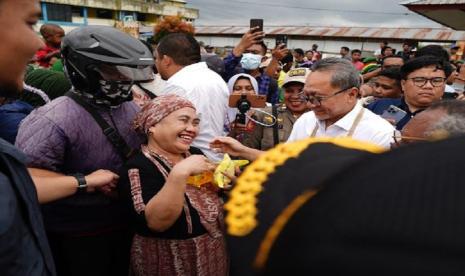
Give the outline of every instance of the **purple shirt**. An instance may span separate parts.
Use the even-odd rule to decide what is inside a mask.
[[[99,169],[106,169],[118,173],[124,162],[114,147],[108,140],[99,126],[88,112],[68,97],[59,97],[48,104],[32,112],[22,123],[19,129],[16,144],[28,157],[28,166],[55,171],[65,174],[81,173],[88,174]],[[73,234],[90,233],[110,228],[121,223],[120,202],[109,198],[98,192],[96,193],[75,195],[44,206],[44,214],[46,225],[49,231],[60,232],[72,232]],[[128,102],[113,110],[100,109],[99,113],[109,124],[115,127],[130,147],[138,149],[142,140],[132,128],[133,119],[139,109],[133,102]]]

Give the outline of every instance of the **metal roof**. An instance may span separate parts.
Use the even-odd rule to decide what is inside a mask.
[[[267,35],[276,35],[281,34],[298,36],[319,37],[346,38],[379,39],[388,39],[430,41],[450,41],[465,40],[465,31],[457,31],[447,28],[384,28],[362,27],[320,27],[298,26],[274,26],[272,27],[264,27],[264,30]],[[196,26],[196,35],[242,35],[249,30],[248,26],[237,27],[231,26]]]
[[[450,5],[465,4],[465,0],[412,0],[408,1],[406,1],[399,3],[402,5]]]
[[[404,6],[410,10],[439,23],[446,26],[450,27],[456,30],[465,30],[465,0],[417,0],[413,1],[407,1],[400,4]]]

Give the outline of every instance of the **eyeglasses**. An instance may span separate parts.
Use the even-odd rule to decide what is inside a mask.
[[[419,137],[403,136],[402,133],[398,130],[394,130],[393,135],[393,139],[396,146],[399,146],[411,143],[417,141],[428,141],[429,139],[421,137]]]
[[[412,77],[414,78],[409,78],[409,80],[412,80],[413,84],[418,87],[422,87],[426,85],[427,82],[430,82],[433,87],[439,87],[443,85],[446,79],[447,78],[439,77],[432,78],[416,77]]]
[[[309,95],[309,96],[304,94],[304,92],[301,92],[301,95],[302,99],[306,101],[311,103],[312,105],[319,106],[321,105],[321,102],[327,99],[335,96],[346,91],[347,90],[351,88],[345,88],[343,89],[338,91],[328,96],[321,96]]]

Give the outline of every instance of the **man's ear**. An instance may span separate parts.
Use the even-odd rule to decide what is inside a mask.
[[[401,87],[403,93],[405,90],[406,80],[402,79],[400,85],[401,83]]]
[[[162,55],[162,59],[159,61],[166,67],[172,65],[174,61],[172,58],[166,55]]]
[[[359,93],[359,88],[354,87],[352,88],[348,91],[348,94],[351,100],[353,99],[353,100],[357,101],[358,97],[359,99],[360,91]]]

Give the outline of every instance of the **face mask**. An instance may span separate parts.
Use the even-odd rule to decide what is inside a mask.
[[[240,62],[240,63],[243,69],[248,70],[252,70],[256,69],[260,66],[262,58],[262,57],[263,56],[254,54],[248,53],[244,54]]]
[[[454,82],[452,85],[452,86],[456,92],[461,92],[465,90],[464,88],[465,86],[463,83]]]
[[[132,100],[132,96],[131,89],[134,83],[124,83],[116,81],[112,81],[100,80],[100,90],[103,96],[102,103],[112,106],[118,106],[124,102]]]

